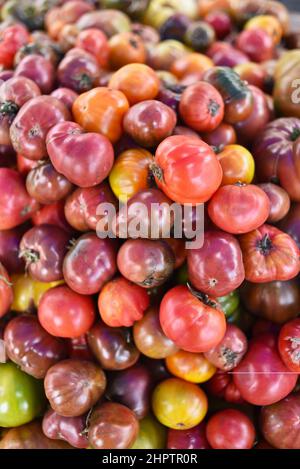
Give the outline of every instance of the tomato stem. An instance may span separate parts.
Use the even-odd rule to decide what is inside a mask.
[[[268,255],[273,247],[272,242],[270,238],[268,233],[266,233],[259,241],[258,239],[257,246],[258,248],[264,256]]]
[[[206,305],[212,307],[212,308],[216,308],[217,307],[217,303],[214,301],[210,299],[208,295],[202,292],[195,290],[187,281],[187,286],[191,294],[194,296]]]
[[[160,182],[164,182],[163,171],[157,164],[153,163],[149,166],[149,167],[151,171],[155,178],[157,178]]]

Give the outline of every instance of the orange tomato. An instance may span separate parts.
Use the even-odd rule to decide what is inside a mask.
[[[142,40],[138,35],[131,32],[123,32],[113,36],[109,41],[109,62],[112,69],[118,69],[121,67],[131,63],[145,63],[146,59],[146,49]]]
[[[168,369],[173,375],[177,377],[193,383],[201,383],[207,381],[214,375],[216,371],[216,367],[209,362],[202,353],[193,353],[181,350],[176,353],[170,356],[165,359],[166,365]]]
[[[206,15],[212,11],[219,10],[230,12],[231,8],[231,0],[199,0],[198,3],[198,7],[199,15],[202,17],[206,16]]]
[[[105,87],[97,87],[78,96],[73,104],[72,110],[75,121],[87,131],[100,133],[104,135],[114,144],[121,136],[123,131],[122,125],[123,117],[129,108],[129,104],[127,98],[121,91],[115,90]]]
[[[279,21],[275,16],[269,15],[260,15],[252,18],[245,24],[244,29],[248,30],[253,29],[257,29],[257,28],[265,30],[272,38],[275,45],[279,44],[281,40],[283,34],[283,30],[281,25]]]
[[[241,64],[234,67],[234,71],[238,73],[241,79],[249,84],[257,87],[261,89],[264,87],[267,74],[263,67],[259,64],[254,62],[249,62]]]
[[[250,184],[253,179],[254,175],[255,167],[254,159],[252,155],[245,147],[238,145],[227,145],[217,156],[218,159],[222,167],[223,172],[223,176],[221,185],[234,184],[238,182]]]
[[[203,54],[194,52],[194,53],[187,54],[175,60],[170,68],[170,72],[179,78],[185,77],[189,75],[202,73],[214,66],[213,61],[208,57]]]
[[[62,18],[61,9],[59,8],[53,8],[48,11],[45,16],[45,28],[49,36],[54,40],[58,38],[59,33],[63,27],[66,23],[63,17]]]
[[[158,94],[160,85],[160,81],[153,69],[144,64],[127,64],[113,74],[109,82],[109,88],[122,91],[125,95],[131,105],[144,100],[154,99]]]

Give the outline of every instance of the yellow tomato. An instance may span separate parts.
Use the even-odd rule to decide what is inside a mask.
[[[28,311],[34,308],[37,308],[41,297],[47,290],[65,282],[59,281],[47,283],[40,282],[32,279],[29,275],[13,275],[11,280],[13,285],[13,293],[14,299],[11,308],[13,311],[22,312]]]
[[[205,357],[202,353],[193,353],[181,350],[176,353],[166,358],[166,365],[168,369],[173,375],[177,377],[193,383],[200,383],[204,382],[208,380],[213,376],[216,371],[215,366],[210,363]]]
[[[136,440],[131,449],[164,449],[166,441],[166,430],[152,415],[148,415],[139,422],[139,431],[138,436]]]
[[[252,155],[245,147],[238,145],[227,145],[217,156],[220,163],[222,167],[223,173],[223,177],[221,185],[234,184],[238,182],[250,184],[253,179],[255,170],[255,166],[254,159]]]
[[[207,412],[207,398],[204,392],[195,384],[176,378],[170,378],[158,384],[154,390],[152,397],[152,403],[153,411],[157,419],[164,425],[170,428],[182,430],[191,428],[199,424],[204,418]]]
[[[125,202],[139,191],[150,187],[150,166],[153,161],[153,156],[148,151],[141,149],[129,149],[120,154],[115,162],[115,163],[109,176],[109,181],[111,188],[116,196],[121,202]]]
[[[198,14],[197,0],[183,0],[185,1],[171,0],[166,1],[164,0],[150,0],[148,7],[144,13],[143,22],[150,25],[155,28],[159,28],[167,19],[175,13],[182,13],[187,16],[191,19],[196,19]]]
[[[269,15],[260,15],[252,18],[246,23],[244,29],[257,29],[257,28],[265,30],[272,38],[275,45],[277,45],[281,40],[283,33],[282,27],[279,21],[275,16]]]

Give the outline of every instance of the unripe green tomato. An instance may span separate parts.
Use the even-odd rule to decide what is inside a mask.
[[[238,307],[240,302],[239,296],[237,291],[235,290],[227,295],[217,298],[217,300],[220,304],[223,311],[227,319],[232,316]]]
[[[165,448],[166,436],[166,428],[157,421],[154,416],[148,415],[138,423],[140,424],[138,437],[137,438],[131,449],[161,449]]]

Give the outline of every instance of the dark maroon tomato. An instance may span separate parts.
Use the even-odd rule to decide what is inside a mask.
[[[286,397],[292,391],[296,384],[298,376],[296,373],[291,373],[282,361],[277,349],[277,337],[271,334],[262,334],[251,340],[248,351],[239,365],[235,368],[233,378],[236,386],[240,392],[242,397],[248,402],[255,405],[270,405],[275,403]]]
[[[37,41],[33,35],[31,35],[32,42],[26,44],[19,49],[15,55],[14,59],[14,63],[15,67],[19,65],[23,58],[30,55],[39,55],[43,57],[56,66],[59,60],[60,56],[60,51],[56,44],[50,40],[46,43],[41,42],[37,37]]]
[[[90,420],[88,437],[91,447],[95,449],[126,449],[131,447],[136,439],[138,434],[139,426],[138,421],[133,411],[121,404],[117,403],[104,403],[93,410]]]
[[[56,89],[51,93],[52,98],[53,97],[54,97],[59,100],[70,110],[72,109],[72,106],[75,100],[78,96],[78,94],[74,91],[68,88],[61,87]]]
[[[50,204],[58,201],[66,197],[72,190],[73,186],[69,180],[55,170],[51,162],[45,162],[32,169],[28,174],[26,180],[26,187],[29,195],[42,204]]]
[[[32,315],[19,315],[9,321],[5,329],[4,338],[6,352],[9,358],[13,361],[24,371],[28,374],[38,379],[44,378],[49,368],[66,357],[66,348],[65,344],[62,340],[51,335],[42,328],[38,321],[37,317]]]
[[[89,233],[81,236],[73,245],[65,257],[63,265],[63,271],[64,279],[71,289],[79,293],[88,295],[96,293],[100,291],[103,285],[115,275],[117,269],[116,264],[116,249],[111,239],[101,239],[94,233]]]
[[[234,236],[228,233],[220,231],[207,231],[204,235],[204,242],[201,248],[188,250],[188,272],[191,283],[199,290],[212,296],[218,297],[226,295],[240,286],[245,277],[245,274],[241,250],[238,242]]]
[[[151,373],[153,385],[171,377],[171,375],[167,369],[165,364],[165,360],[161,360],[157,359],[153,360],[152,358],[146,357],[142,355],[142,363],[145,364]]]
[[[128,200],[127,204],[121,207],[113,221],[113,228],[116,235],[121,238],[136,237],[136,229],[139,222],[142,229],[140,235],[141,238],[150,238],[155,239],[163,237],[168,238],[174,223],[174,215],[170,208],[173,202],[160,190],[155,187],[150,189],[142,190]]]
[[[206,384],[205,382],[205,388],[207,392],[213,396],[220,398],[230,403],[239,404],[245,402],[240,393],[233,380],[233,375],[230,373],[222,371],[223,370],[218,370]]]
[[[15,167],[17,162],[17,156],[15,151],[11,144],[7,145],[1,145],[0,143],[0,167]]]
[[[61,121],[70,120],[70,113],[63,103],[57,99],[50,96],[40,96],[30,100],[22,107],[10,128],[10,136],[14,149],[25,157],[34,160],[39,160],[43,158],[47,155],[46,146],[46,136],[49,130],[56,124]]]
[[[90,90],[95,84],[100,75],[100,70],[96,58],[91,54],[80,49],[71,49],[60,63],[57,70],[57,76],[60,86],[69,88],[78,93],[81,93]]]
[[[25,266],[23,259],[19,255],[19,247],[22,236],[26,232],[27,228],[25,225],[20,225],[22,226],[12,229],[0,231],[0,261],[8,271],[11,274],[21,273],[24,272]]]
[[[158,95],[157,96],[157,100],[162,102],[162,103],[166,105],[174,111],[177,112],[178,110],[179,105],[182,93],[186,87],[183,85],[175,83],[176,84],[170,83],[165,84],[161,88]],[[174,130],[173,133],[174,135]]]
[[[241,299],[246,309],[257,316],[271,321],[278,324],[282,324],[296,317],[299,313],[300,295],[300,291],[297,280],[292,279],[288,281],[277,281],[258,284],[256,283],[245,282],[241,289]]]
[[[235,130],[233,126],[224,122],[219,125],[215,130],[202,134],[202,137],[204,141],[214,148],[216,152],[220,152],[225,146],[237,143],[237,138]]]
[[[293,238],[300,248],[300,203],[293,203],[287,215],[282,219],[278,225],[279,228],[283,231],[288,234]]]
[[[268,183],[262,183],[257,185],[266,193],[270,200],[271,205],[270,206],[270,212],[269,216],[267,220],[268,223],[275,223],[281,220],[288,214],[290,207],[290,199],[288,193],[281,187],[270,182]]]
[[[159,101],[153,100],[147,100],[136,104],[129,109],[126,114],[123,121],[124,129],[137,143],[146,148],[156,146],[167,137],[171,135],[177,120],[175,112],[165,104]]]
[[[10,309],[13,302],[13,293],[12,284],[8,273],[4,266],[0,263],[0,318],[8,313]]]
[[[281,326],[278,324],[274,323],[274,322],[263,319],[260,319],[256,320],[252,328],[252,337],[256,337],[260,334],[271,333],[275,335],[278,335]]]
[[[64,417],[58,414],[51,409],[46,412],[43,418],[42,426],[43,432],[48,438],[56,440],[61,440],[66,441],[74,447],[79,448],[87,448],[88,444],[87,431],[87,415],[84,415],[76,417]]]
[[[68,248],[69,236],[63,229],[57,226],[49,225],[41,225],[32,228],[23,235],[20,245],[20,255],[25,261],[28,271],[33,279],[45,282],[50,282],[63,279],[63,274],[62,270],[63,260]]]
[[[159,30],[160,36],[162,40],[173,39],[178,41],[183,42],[184,35],[190,23],[190,19],[184,14],[180,13],[174,13],[161,25]]]
[[[255,428],[252,422],[247,415],[240,411],[235,409],[225,409],[214,414],[208,421],[206,429],[206,435],[209,443],[213,449],[250,449],[253,447],[255,440]]]
[[[29,78],[37,84],[43,94],[48,94],[52,91],[54,87],[55,73],[55,69],[51,62],[41,55],[33,54],[24,57],[20,62],[17,67],[15,71],[15,76],[20,76]]]
[[[108,175],[113,165],[114,157],[114,153],[112,145],[108,139],[103,135],[91,132],[85,133],[83,128],[75,122],[60,122],[51,129],[47,135],[46,144],[48,154],[55,169],[73,183],[81,187],[90,187],[101,183]]]
[[[215,42],[208,50],[206,54],[211,58],[216,66],[219,66],[232,68],[237,65],[250,62],[248,56],[241,51],[232,46],[231,44],[223,42]]]
[[[80,336],[75,338],[67,339],[68,358],[83,360],[86,360],[95,361],[92,353],[87,342],[87,339],[86,334],[84,334]]]
[[[186,136],[195,137],[200,139],[200,137],[196,132],[189,128],[184,126],[175,126],[172,135],[182,135]]]
[[[116,327],[110,327],[101,321],[94,325],[87,333],[87,341],[91,350],[103,368],[109,370],[122,370],[130,367],[136,363],[140,354],[133,341],[130,330],[124,327],[120,328]]]
[[[149,288],[161,285],[170,277],[173,271],[175,263],[175,257],[172,249],[166,242],[142,239],[128,239],[121,247],[118,252],[117,263],[119,270],[124,277],[133,282],[145,288]]]
[[[300,422],[299,418],[300,410],[300,393],[292,394],[279,402],[262,408],[261,413],[261,430],[264,437],[274,448],[281,449],[300,449]]]
[[[224,371],[229,371],[235,368],[242,359],[245,354],[247,350],[247,339],[243,331],[233,324],[227,324],[225,336],[219,344],[204,354],[208,361],[218,368]]]
[[[138,363],[132,367],[122,371],[112,373],[109,378],[108,386],[105,395],[111,401],[120,403],[131,409],[135,414],[138,419],[142,419],[149,413],[152,384],[151,374],[147,367]]]
[[[0,80],[6,81],[13,77],[14,75],[14,70],[2,70],[0,73]]]
[[[53,410],[64,417],[75,417],[80,416],[88,411],[100,398],[104,392],[106,385],[106,378],[101,368],[95,364],[89,361],[66,359],[52,366],[47,373],[44,382],[45,392],[48,399]]]
[[[232,28],[232,20],[229,14],[224,11],[220,10],[216,10],[212,9],[205,17],[205,21],[213,27],[215,31],[216,35],[218,39],[222,39],[228,35],[231,32]]]
[[[197,426],[187,430],[181,430],[169,429],[167,439],[167,449],[185,450],[188,449],[209,449],[210,446],[207,440],[205,430],[206,426],[204,421]]]

